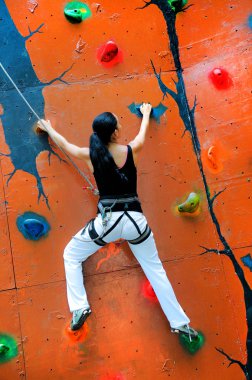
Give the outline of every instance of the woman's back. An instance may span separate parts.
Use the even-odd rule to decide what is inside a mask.
[[[105,174],[98,171],[94,164],[94,172],[93,172],[97,185],[99,191],[100,197],[114,196],[137,195],[137,173],[133,157],[132,149],[130,145],[125,146],[116,144],[111,144],[109,151],[111,154],[117,167],[117,171],[111,170],[112,171],[107,170]]]
[[[123,145],[115,143],[111,143],[110,145],[109,143],[108,149],[112,156],[115,162],[117,167],[120,168],[123,166],[126,161],[127,157],[128,151],[127,145]]]

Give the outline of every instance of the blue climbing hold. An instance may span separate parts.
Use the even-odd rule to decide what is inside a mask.
[[[50,229],[50,225],[49,224],[44,217],[32,212],[27,212],[18,217],[16,223],[19,230],[27,240],[38,240],[42,237],[47,235]]]
[[[35,219],[28,219],[26,220],[25,220],[23,224],[24,224],[25,229],[29,235],[30,234],[32,236],[36,237],[36,238],[42,235],[44,231],[44,224],[39,221]]]
[[[150,117],[156,120],[157,123],[160,123],[160,118],[168,108],[161,103],[156,107],[153,107],[151,111]],[[129,110],[138,117],[141,118],[142,116],[142,114],[140,110],[142,103],[138,104],[137,103],[133,103],[128,106],[128,108]]]
[[[248,25],[251,29],[252,27],[252,14],[250,14],[248,18]]]
[[[241,256],[241,261],[242,261],[244,265],[250,269],[251,272],[252,270],[252,258],[250,254],[248,254],[246,255],[242,257]]]

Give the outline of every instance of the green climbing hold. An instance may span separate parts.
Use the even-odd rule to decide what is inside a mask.
[[[64,14],[67,19],[72,23],[79,23],[88,18],[92,15],[91,11],[87,4],[81,2],[75,1],[74,1],[67,4],[64,9]]]
[[[9,351],[9,347],[4,344],[0,344],[0,356],[5,354]]]
[[[183,334],[183,333],[179,335],[179,339],[181,344],[189,353],[193,355],[194,354],[202,347],[205,341],[204,335],[200,332],[198,332],[198,336],[196,337],[191,337],[191,342],[189,337],[187,334]]]
[[[194,212],[198,209],[200,202],[200,197],[198,193],[193,192],[189,194],[189,195],[185,202],[178,205],[178,211],[181,212],[193,213]]]
[[[183,8],[188,2],[188,0],[167,0],[173,11],[177,13],[180,12]]]
[[[0,364],[3,363],[7,362],[14,358],[14,357],[18,355],[18,349],[17,344],[14,338],[6,334],[0,334]]]

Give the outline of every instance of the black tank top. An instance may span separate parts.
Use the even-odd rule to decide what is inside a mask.
[[[120,178],[112,173],[105,173],[102,175],[98,174],[94,167],[94,175],[99,192],[100,200],[105,199],[120,198],[124,198],[136,196],[137,198],[137,171],[134,162],[132,149],[130,145],[127,145],[127,156],[125,164],[118,170],[122,173],[127,177],[127,181],[123,182],[120,179]],[[140,202],[134,202],[126,204],[126,209],[129,211],[137,211],[142,212]],[[121,204],[117,204],[113,207],[113,211],[121,211],[125,210],[125,205]]]

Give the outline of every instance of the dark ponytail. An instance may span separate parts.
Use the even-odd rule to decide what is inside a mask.
[[[93,166],[98,175],[104,176],[107,174],[111,174],[119,178],[124,182],[128,181],[127,180],[126,176],[120,172],[116,165],[114,160],[108,149],[108,145],[111,140],[111,136],[117,128],[117,120],[115,116],[110,112],[104,112],[95,118],[92,125],[93,131],[92,135],[90,137],[90,158]]]

